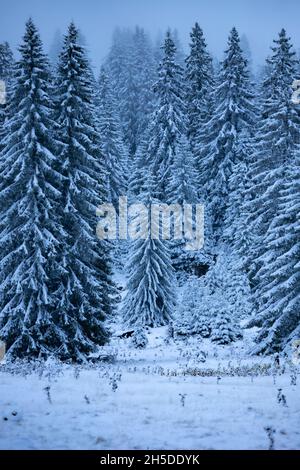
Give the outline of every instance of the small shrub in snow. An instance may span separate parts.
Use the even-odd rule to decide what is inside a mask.
[[[277,399],[278,403],[282,405],[283,407],[287,407],[286,397],[285,396],[282,392],[282,390],[280,387],[278,390]]]
[[[49,385],[44,388],[44,389],[46,393],[47,399],[50,404],[52,404],[52,400],[50,392],[51,387],[49,386],[51,385]]]
[[[122,375],[121,373],[115,373],[110,377],[109,381],[113,392],[117,392],[116,391],[118,388],[118,383],[121,381]]]
[[[132,342],[131,344],[137,349],[143,349],[147,346],[148,342],[148,339],[146,335],[144,330],[142,328],[137,328],[132,336]]]
[[[222,311],[222,312],[218,314],[215,320],[214,325],[214,330],[212,335],[211,340],[221,345],[225,345],[242,338],[241,329],[233,323],[232,318],[226,311]]]
[[[266,427],[264,428],[266,432],[269,439],[269,445],[268,450],[274,450],[274,436],[276,432],[276,430],[272,427]]]
[[[181,394],[180,392],[179,397],[180,395],[180,401],[183,408],[185,405],[186,394]]]

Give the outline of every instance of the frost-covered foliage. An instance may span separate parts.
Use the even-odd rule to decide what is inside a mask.
[[[214,109],[211,119],[203,125],[198,134],[196,148],[197,161],[200,177],[199,185],[200,193],[210,209],[213,219],[213,227],[216,237],[223,226],[225,212],[228,207],[230,190],[229,185],[229,179],[236,164],[240,162],[241,158],[238,139],[241,132],[250,134],[251,128],[254,122],[254,115],[253,94],[250,88],[249,72],[247,66],[247,62],[244,58],[240,46],[240,40],[237,31],[234,27],[229,36],[228,45],[214,94]]]
[[[105,163],[101,150],[94,103],[93,80],[84,51],[77,41],[78,32],[72,23],[69,29],[60,59],[55,91],[56,95],[53,102],[52,79],[39,35],[33,23],[30,19],[27,24],[23,44],[20,48],[21,58],[17,63],[12,100],[9,106],[9,118],[5,127],[6,132],[0,168],[1,178],[0,198],[1,202],[0,226],[1,234],[0,250],[1,258],[1,301],[0,336],[6,343],[9,355],[13,357],[43,357],[53,354],[61,359],[80,361],[106,341],[107,335],[103,325],[104,316],[111,311],[113,288],[110,280],[109,247],[96,239],[96,207],[107,199]]]
[[[163,325],[168,323],[174,314],[175,302],[175,282],[170,257],[169,249],[165,242],[159,239],[150,238],[150,222],[147,229],[148,237],[145,239],[139,238],[133,242],[130,250],[127,268],[128,276],[127,287],[127,291],[122,310],[122,315],[125,322],[130,325],[137,325],[140,327],[150,326],[150,327]],[[148,224],[148,217],[151,222],[151,213],[150,207],[147,212],[146,221],[141,221],[140,224]],[[153,200],[147,196],[148,208]],[[156,224],[152,221],[153,227]]]
[[[118,207],[119,197],[125,195],[126,190],[127,170],[127,155],[121,131],[121,126],[117,110],[117,104],[112,92],[110,78],[104,68],[102,68],[99,79],[99,91],[98,95],[99,109],[99,128],[102,146],[102,151],[105,157],[108,182],[108,191],[109,201],[113,203],[115,207]]]
[[[109,245],[104,241],[97,240],[95,235],[96,227],[96,208],[102,203],[107,201],[105,158],[102,152],[95,104],[94,82],[84,49],[78,42],[78,31],[72,22],[64,41],[64,47],[60,56],[56,86],[58,135],[62,145],[60,156],[61,167],[64,177],[62,188],[62,203],[60,207],[61,222],[64,230],[64,241],[60,255],[60,262],[63,270],[59,292],[60,301],[57,310],[57,322],[64,330],[64,339],[60,353],[61,358],[83,359],[87,354],[106,341],[107,335],[103,325],[104,316],[111,312],[112,287],[110,277]]]
[[[182,291],[181,295],[178,301],[176,312],[174,327],[176,333],[180,335],[188,335],[199,334],[205,338],[211,336],[211,319],[209,309],[207,302],[208,298],[206,289],[204,288],[203,281],[196,278],[191,278],[186,284]]]
[[[251,305],[249,301],[250,290],[248,282],[247,276],[240,271],[238,265],[234,265],[234,255],[225,251],[220,253],[215,265],[211,267],[207,274],[200,279],[192,278],[187,283],[183,291],[182,296],[178,302],[178,306],[176,314],[176,329],[179,334],[199,334],[204,337],[210,337],[221,344],[226,344],[237,339],[241,338],[240,321],[250,315],[251,311]]]
[[[248,222],[251,226],[251,230],[255,235],[249,256],[250,264],[250,276],[254,277],[260,268],[261,264],[258,260],[265,251],[264,238],[272,221],[278,212],[279,193],[290,162],[295,158],[295,152],[298,153],[300,140],[300,114],[299,107],[294,105],[291,100],[292,92],[292,85],[296,72],[297,62],[290,40],[287,36],[285,30],[281,30],[278,39],[274,41],[273,54],[267,61],[267,69],[264,82],[262,83],[260,97],[260,113],[253,152],[253,161],[250,168],[251,186],[249,190],[250,199],[247,209],[249,213]]]
[[[197,191],[197,175],[194,163],[194,157],[190,147],[190,143],[186,137],[183,134],[179,139],[171,168],[171,175],[167,191],[168,197],[167,201],[171,204],[178,204],[182,207],[186,204],[195,204],[198,202]],[[192,270],[198,262],[200,264],[203,259],[203,255],[202,253],[186,250],[186,245],[188,242],[188,236],[186,233],[184,238],[182,235],[181,239],[172,241],[172,264],[176,270]]]
[[[0,92],[4,94],[0,103],[0,152],[2,147],[2,142],[5,132],[4,128],[4,124],[7,112],[8,104],[11,98],[12,89],[13,73],[14,61],[13,54],[8,43],[4,42],[5,43],[0,43],[0,81],[4,81],[5,90],[0,89]]]
[[[255,153],[250,173],[252,184],[248,192],[252,196],[247,204],[251,232],[254,236],[248,255],[248,264],[253,285],[253,297],[258,313],[248,325],[262,326],[262,330],[258,336],[256,352],[264,351],[271,352],[282,350],[290,339],[298,334],[299,326],[299,224],[299,165],[300,119],[299,108],[291,102],[291,85],[295,76],[297,64],[290,40],[283,29],[274,44],[272,57],[267,61],[268,67],[260,98],[261,112],[256,138]]]
[[[148,339],[143,327],[137,327],[134,332],[132,336],[132,340],[131,342],[134,348],[139,349],[143,349],[147,346],[148,342]]]
[[[256,296],[259,295],[259,302],[258,315],[251,321],[251,325],[261,326],[262,328],[256,340],[258,345],[253,351],[271,353],[289,347],[289,343],[293,340],[299,339],[300,329],[300,224],[299,216],[300,210],[300,176],[299,155],[298,153],[295,162],[291,163],[286,170],[286,176],[279,191],[278,200],[278,213],[271,223],[264,238],[265,246],[265,252],[260,256],[261,267],[258,272],[259,278],[259,284],[256,288]]]
[[[48,63],[42,49],[42,45],[37,29],[30,19],[26,25],[26,30],[23,43],[20,48],[21,57],[16,66],[16,72],[5,130],[4,147],[1,153],[0,173],[1,177],[0,198],[0,279],[1,283],[0,308],[0,337],[5,341],[9,355],[16,357],[47,355],[65,342],[64,333],[55,323],[57,304],[57,281],[63,272],[63,266],[58,263],[57,256],[63,231],[57,218],[62,176],[58,170],[58,146],[52,135],[54,124],[51,118],[53,111],[53,104],[50,98],[51,80]]]
[[[212,93],[214,81],[213,74],[212,58],[208,52],[203,32],[198,23],[195,23],[190,35],[190,51],[186,61],[186,68],[185,75],[187,83],[186,92],[187,120],[187,134],[193,149],[194,149],[196,137],[202,125],[210,119],[210,114],[212,110]]]
[[[113,36],[113,42],[106,63],[107,68],[112,81],[112,88],[118,103],[123,132],[130,157],[134,156],[142,135],[148,124],[150,115],[153,109],[153,95],[152,86],[155,80],[155,75],[154,52],[151,42],[149,38],[142,28],[137,27],[134,31],[128,30],[116,29]]]
[[[157,101],[145,139],[146,141],[141,150],[144,154],[140,158],[146,162],[146,165],[150,170],[152,178],[156,177],[156,183],[153,189],[153,196],[161,202],[167,202],[169,199],[168,191],[171,177],[171,170],[175,157],[178,143],[182,134],[184,134],[186,129],[185,122],[185,114],[183,86],[183,69],[175,62],[176,48],[172,39],[170,31],[168,31],[163,45],[163,58],[158,70],[158,79],[154,87]]]
[[[219,310],[213,323],[212,334],[210,339],[218,344],[225,345],[242,338],[241,330],[239,326],[235,325],[232,319],[233,317],[233,311],[228,310],[227,306],[223,302],[219,302]]]
[[[86,54],[84,37],[72,22],[64,39],[57,33],[51,49],[51,67],[44,53],[37,29],[29,19],[17,64],[7,43],[0,44],[0,80],[5,80],[8,104],[0,104],[0,338],[5,340],[10,358],[45,357],[52,355],[61,360],[80,361],[99,358],[99,347],[109,339],[104,322],[108,315],[113,323],[117,293],[111,276],[114,269],[118,277],[125,249],[129,259],[124,273],[128,280],[121,312],[122,321],[136,331],[131,343],[138,349],[147,346],[148,327],[170,324],[172,335],[198,335],[224,345],[241,338],[240,324],[259,327],[254,353],[271,353],[288,349],[300,333],[299,208],[300,107],[292,101],[292,84],[299,71],[299,64],[286,31],[282,29],[263,70],[255,76],[248,71],[251,54],[246,36],[241,41],[235,27],[231,30],[224,59],[219,65],[209,54],[201,27],[197,22],[191,30],[189,54],[185,59],[176,29],[168,32],[155,48],[143,28],[115,30],[111,49],[96,82]],[[149,222],[154,223],[149,207],[153,203],[179,205],[204,204],[204,249],[195,252],[185,249],[188,239],[185,232],[169,241],[151,238]],[[129,236],[136,239],[130,244],[96,239],[97,206],[111,201],[117,208],[119,197],[127,193],[130,203],[144,203],[147,213],[129,214]],[[137,238],[142,229],[149,235],[145,238]],[[161,221],[155,229],[162,236]],[[171,219],[171,236],[175,234]],[[165,342],[171,345],[171,335]],[[251,83],[255,77],[258,87]],[[177,216],[173,206],[173,220]]]

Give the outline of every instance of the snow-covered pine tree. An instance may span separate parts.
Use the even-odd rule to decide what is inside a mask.
[[[62,169],[65,179],[62,189],[62,206],[60,214],[66,236],[60,259],[64,272],[61,281],[59,308],[59,323],[64,328],[65,340],[60,353],[61,358],[79,361],[84,360],[88,354],[107,340],[107,333],[103,325],[104,316],[111,312],[111,300],[112,288],[110,278],[110,267],[109,244],[104,240],[96,240],[96,208],[107,200],[107,177],[105,169],[105,158],[101,149],[95,100],[94,81],[84,48],[79,44],[77,28],[72,22],[64,39],[64,45],[59,61],[56,87],[57,93],[57,123],[59,127],[58,134],[63,147],[60,154]]]
[[[126,190],[127,170],[127,156],[121,133],[121,126],[118,115],[116,102],[112,93],[109,76],[103,67],[100,73],[98,91],[99,113],[100,132],[102,145],[102,150],[106,160],[106,166],[108,181],[108,190],[109,200],[113,203],[115,207],[118,207],[119,197],[125,195]]]
[[[195,138],[200,128],[210,117],[212,109],[212,95],[214,79],[213,74],[212,59],[208,51],[203,32],[198,23],[195,23],[190,35],[191,40],[190,45],[190,51],[186,61],[186,70],[185,74],[187,83],[186,101],[187,111],[187,134],[193,149]]]
[[[126,144],[130,158],[135,153],[135,137],[137,129],[136,110],[136,102],[137,98],[134,83],[133,56],[134,47],[132,30],[116,28],[113,34],[111,48],[107,58],[106,65],[112,84],[112,89],[118,102],[119,112],[125,144]]]
[[[248,222],[253,237],[246,263],[251,281],[254,285],[253,291],[254,299],[259,307],[261,303],[260,287],[263,280],[259,273],[263,266],[266,249],[265,238],[269,236],[267,231],[279,213],[278,205],[280,200],[280,192],[286,177],[286,171],[298,152],[300,140],[300,110],[291,102],[292,90],[292,85],[296,72],[297,62],[290,40],[287,36],[285,30],[281,30],[278,39],[274,41],[273,54],[267,61],[266,77],[262,85],[260,100],[261,107],[253,154],[253,161],[249,172],[252,184],[248,192],[248,201],[246,207],[249,213]]]
[[[153,113],[147,133],[146,139],[148,144],[145,148],[148,165],[151,169],[151,174],[156,176],[157,184],[153,189],[153,197],[162,202],[167,202],[169,198],[168,188],[170,183],[171,174],[171,170],[176,153],[176,149],[180,138],[186,131],[184,96],[183,69],[175,61],[176,48],[172,39],[170,30],[168,31],[163,45],[164,55],[158,71],[158,79],[154,87],[157,99],[156,108]]]
[[[297,213],[299,206],[297,195],[299,188],[299,155],[300,129],[299,108],[291,102],[292,89],[291,85],[295,77],[298,64],[290,40],[287,36],[285,30],[281,30],[273,48],[273,54],[268,60],[266,77],[262,85],[261,104],[261,113],[255,149],[256,160],[252,165],[250,174],[254,183],[249,192],[253,196],[249,203],[250,214],[249,219],[254,236],[248,258],[250,274],[254,284],[253,296],[258,312],[247,326],[261,326],[262,329],[257,338],[257,345],[255,352],[272,352],[281,350],[287,345],[299,326],[298,306],[299,302],[299,292],[297,284],[299,281],[298,250],[299,227],[297,223]]]
[[[145,32],[143,28],[136,27],[133,37],[134,48],[133,49],[133,75],[135,83],[136,97],[136,121],[137,123],[135,139],[133,145],[132,151],[135,153],[140,142],[148,126],[150,117],[154,109],[154,98],[153,87],[156,77],[156,66],[154,60],[153,46],[148,36]]]
[[[6,42],[0,44],[0,81],[4,83],[0,85],[1,89],[0,90],[1,95],[0,104],[0,152],[1,150],[1,145],[2,139],[4,135],[4,123],[6,116],[6,112],[8,104],[10,100],[12,89],[14,61],[13,54],[8,43]]]
[[[137,238],[132,244],[128,260],[127,270],[128,274],[127,291],[122,310],[122,315],[125,323],[129,325],[135,326],[140,329],[146,326],[155,327],[167,324],[171,319],[174,313],[175,303],[175,281],[168,247],[164,241],[152,238],[151,233],[151,224],[155,225],[155,220],[151,219],[151,212],[150,205],[158,202],[149,195],[142,199],[145,202],[148,209],[148,215],[146,223],[148,222],[147,238]]]
[[[177,145],[173,163],[171,167],[170,176],[170,181],[168,185],[168,195],[167,202],[171,204],[178,204],[182,207],[186,204],[194,205],[198,203],[197,190],[197,174],[194,165],[194,158],[190,147],[190,143],[184,134],[179,140]],[[177,270],[183,270],[189,272],[193,272],[207,264],[207,261],[201,251],[191,251],[185,249],[188,242],[188,235],[179,240],[174,240],[171,242],[172,248],[172,261],[173,267]]]
[[[115,97],[112,91],[109,77],[105,67],[101,67],[98,85],[98,94],[97,98],[99,121],[99,127],[103,154],[105,157],[107,177],[108,199],[114,206],[117,212],[119,205],[119,197],[127,195],[127,187],[129,171],[127,166],[129,162],[126,147],[124,143],[118,111]],[[114,267],[122,270],[124,265],[125,251],[127,248],[127,243],[120,240],[111,243],[114,247]]]
[[[242,131],[236,141],[236,147],[240,160],[233,168],[232,174],[229,179],[229,191],[228,206],[225,215],[223,238],[240,257],[241,261],[240,265],[241,269],[245,268],[244,263],[249,251],[252,241],[252,234],[248,222],[249,208],[248,201],[250,196],[248,191],[251,187],[251,181],[249,173],[249,169],[253,157],[252,153],[251,140],[247,134],[244,136]]]
[[[247,62],[244,58],[241,50],[239,36],[237,31],[234,27],[229,34],[228,45],[220,73],[220,77],[214,95],[214,110],[211,119],[203,125],[197,137],[196,150],[197,165],[199,170],[199,182],[200,194],[213,217],[213,229],[217,237],[220,233],[223,225],[225,212],[228,206],[229,188],[229,179],[233,171],[234,165],[240,161],[239,147],[236,143],[241,132],[250,134],[255,119],[253,99],[253,95],[250,89],[250,83]]]
[[[157,204],[163,201],[155,198],[154,194],[158,194],[166,200],[168,196],[167,185],[170,181],[169,177],[164,179],[165,175],[156,166],[157,153],[159,149],[159,139],[164,137],[163,133],[156,135],[155,131],[161,131],[159,117],[165,113],[159,114],[159,110],[153,113],[153,119],[140,145],[133,166],[132,177],[130,181],[130,196],[133,201],[144,203],[148,209],[145,223],[147,227],[147,238],[138,238],[133,242],[129,252],[127,267],[128,277],[127,290],[122,309],[122,315],[125,323],[135,326],[139,331],[147,326],[153,327],[163,325],[169,322],[173,316],[175,305],[175,279],[171,262],[169,247],[166,242],[152,237],[152,228],[157,229],[157,225],[151,217],[151,204]],[[162,100],[159,106],[168,108],[167,102]],[[167,159],[170,155],[166,154],[161,155]],[[166,192],[160,191],[163,186]],[[168,88],[169,76],[166,84]],[[161,162],[161,166],[165,163]]]
[[[9,89],[12,84],[13,75],[14,59],[12,51],[8,43],[6,42],[0,44],[0,80],[2,80],[5,82],[6,88],[9,92]]]
[[[269,225],[268,230],[263,240],[265,249],[259,260],[261,267],[257,274],[260,280],[255,294],[260,298],[258,313],[251,324],[262,327],[256,339],[257,345],[252,352],[259,353],[272,353],[281,351],[291,346],[291,341],[299,339],[300,329],[300,226],[300,153],[297,152],[293,161],[287,166],[285,179],[280,181],[281,185],[277,197],[277,211],[276,215]]]
[[[188,279],[182,292],[182,298],[177,302],[177,306],[175,321],[175,330],[178,334],[185,335],[198,334],[204,337],[211,337],[213,341],[224,344],[234,341],[242,337],[242,331],[239,322],[249,314],[250,305],[248,299],[250,295],[246,275],[238,271],[235,265],[235,259],[230,252],[222,251],[219,256],[216,264],[212,266],[206,275],[200,278],[192,277]]]
[[[20,48],[20,59],[16,65],[16,74],[5,129],[4,147],[1,153],[0,172],[1,178],[0,203],[0,338],[6,342],[7,352],[12,357],[44,357],[56,351],[64,341],[64,333],[55,320],[61,314],[57,310],[57,282],[63,271],[56,258],[63,232],[57,218],[62,177],[57,168],[57,144],[53,137],[54,124],[51,118],[53,111],[53,104],[50,98],[51,88],[51,80],[48,63],[42,49],[42,43],[35,25],[30,19],[26,25],[26,30],[23,43]]]
[[[242,331],[239,322],[249,314],[250,305],[248,301],[250,294],[246,275],[238,270],[236,259],[231,252],[232,251],[223,246],[219,253],[216,264],[211,267],[208,273],[203,279],[203,283],[205,287],[205,295],[200,300],[199,312],[201,316],[201,310],[206,310],[209,317],[209,325],[211,332],[211,340],[221,344],[227,344],[242,337]],[[199,321],[196,316],[193,321]],[[206,306],[205,299],[207,299],[207,308]]]
[[[134,32],[128,29],[124,30],[116,29],[113,36],[113,41],[111,49],[107,59],[106,64],[112,83],[112,88],[118,103],[120,116],[124,138],[131,158],[134,156],[142,134],[145,130],[148,124],[149,117],[152,110],[152,101],[153,97],[152,86],[154,81],[155,73],[153,54],[153,49],[150,40],[142,28],[137,28]]]
[[[141,328],[136,328],[133,334],[131,342],[132,346],[137,349],[143,349],[147,346],[148,342],[148,340],[147,336],[143,327],[139,327]]]
[[[167,201],[170,203],[174,202],[183,205],[184,203],[191,204],[195,204],[197,201],[197,177],[196,170],[194,166],[193,156],[188,139],[183,133],[179,138],[171,167],[170,175],[171,174],[167,190]]]
[[[187,281],[181,291],[181,295],[178,301],[175,315],[174,326],[175,333],[179,335],[188,336],[198,334],[205,338],[209,337],[211,334],[211,325],[212,319],[210,316],[209,304],[212,298],[202,279],[193,277]]]
[[[229,310],[226,304],[223,300],[219,299],[219,302],[215,306],[215,311],[218,312],[214,321],[213,332],[211,336],[211,341],[215,342],[221,345],[226,345],[232,342],[243,338],[241,330],[237,324],[236,326],[232,320],[233,312]]]

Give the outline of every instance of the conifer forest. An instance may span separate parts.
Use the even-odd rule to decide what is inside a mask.
[[[69,0],[61,1],[65,24],[64,31],[35,12],[33,0],[23,2],[26,15],[12,12],[15,2],[6,5],[7,19],[16,15],[16,23],[5,27],[5,13],[0,22],[0,142],[0,449],[161,449],[195,449],[300,450],[300,39],[284,15],[284,4],[274,0],[274,13],[279,19],[266,28],[268,50],[260,52],[260,28],[250,21],[256,41],[251,42],[235,13],[236,0],[226,0],[231,17],[223,35],[206,35],[206,8],[215,3],[215,13],[220,2],[169,0],[153,1],[154,12],[193,11],[193,21],[181,27],[181,17],[158,31],[161,24],[146,28],[142,23],[119,24],[111,8],[105,17],[106,1],[86,0],[73,7]],[[109,16],[112,26],[101,55],[95,61],[95,46],[76,13],[84,11],[86,21],[91,21],[91,37],[97,36]],[[293,0],[287,0],[291,16],[299,14],[299,5]],[[259,1],[244,3],[260,17]],[[40,8],[46,16],[52,9],[48,0]],[[134,8],[137,0],[124,0],[122,7]],[[101,13],[96,19],[97,28],[93,31],[96,4]],[[119,0],[110,2],[119,8]]]

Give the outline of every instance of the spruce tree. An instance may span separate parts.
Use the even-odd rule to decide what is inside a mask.
[[[209,303],[212,298],[202,280],[195,277],[192,277],[187,280],[181,292],[181,296],[178,300],[175,316],[174,327],[176,334],[184,336],[199,335],[205,338],[210,337],[211,333],[211,326],[212,320],[209,309]]]
[[[216,236],[219,236],[223,226],[225,212],[228,207],[229,189],[229,180],[235,165],[240,161],[239,146],[239,136],[241,132],[246,133],[250,136],[255,117],[253,101],[253,95],[250,89],[249,73],[246,60],[244,59],[240,45],[240,39],[237,31],[234,27],[230,32],[227,49],[214,95],[214,109],[212,117],[201,129],[197,138],[196,149],[197,162],[199,173],[199,183],[201,199],[203,199],[213,217],[212,225]]]
[[[148,36],[142,28],[136,27],[133,37],[133,74],[135,86],[136,100],[135,118],[137,123],[136,130],[132,147],[132,154],[135,154],[138,146],[148,126],[150,117],[154,109],[154,104],[155,98],[153,90],[153,86],[156,76],[156,69],[154,59],[153,46]]]
[[[60,353],[61,357],[78,361],[82,360],[99,345],[104,344],[107,339],[107,333],[103,325],[105,315],[111,313],[111,300],[112,290],[110,278],[110,267],[109,244],[104,240],[96,240],[96,208],[108,200],[105,165],[105,158],[102,152],[95,102],[94,80],[89,66],[84,47],[79,44],[79,32],[72,22],[64,39],[64,45],[59,61],[56,87],[57,91],[57,123],[59,127],[58,134],[63,147],[60,155],[62,171],[65,178],[62,188],[62,196],[60,216],[65,233],[64,245],[60,255],[60,261],[64,269],[59,296],[59,322],[65,333],[65,340]]]
[[[221,252],[215,265],[211,266],[206,275],[200,278],[190,277],[186,282],[179,302],[178,300],[175,321],[175,330],[178,334],[185,335],[192,335],[197,334],[203,337],[211,337],[212,340],[220,344],[227,344],[242,337],[242,331],[240,325],[240,321],[248,316],[250,306],[248,302],[249,294],[249,287],[247,290],[246,276],[239,273],[234,264],[235,259],[230,252]]]
[[[241,257],[240,268],[244,270],[247,264],[246,258],[248,257],[250,248],[253,241],[253,236],[248,222],[249,212],[249,201],[251,197],[249,193],[252,183],[249,170],[253,159],[251,141],[246,133],[244,137],[242,132],[237,141],[236,146],[240,160],[234,167],[231,175],[229,179],[229,191],[228,206],[225,215],[223,238],[233,250]]]
[[[135,31],[116,29],[114,33],[112,46],[106,62],[107,68],[112,81],[112,89],[115,95],[118,104],[124,139],[126,145],[131,159],[134,157],[142,135],[148,125],[150,114],[153,108],[153,97],[152,86],[154,81],[155,73],[152,44],[142,28],[137,27]]]
[[[214,79],[213,74],[212,59],[207,50],[207,46],[204,37],[203,32],[198,23],[195,24],[190,35],[191,40],[190,45],[190,52],[186,60],[186,78],[187,84],[186,101],[188,121],[187,124],[187,135],[194,150],[195,139],[202,125],[210,118],[210,114],[212,110],[212,95]]]
[[[158,70],[158,79],[154,87],[157,99],[156,109],[153,113],[146,137],[148,145],[145,148],[148,164],[151,169],[151,174],[156,176],[157,182],[153,196],[161,202],[167,202],[169,196],[168,192],[171,176],[171,170],[174,160],[178,143],[181,137],[186,132],[185,112],[183,84],[183,68],[175,62],[176,48],[172,39],[170,31],[168,31],[163,46],[164,55]]]
[[[6,42],[0,44],[0,80],[3,80],[5,83],[7,91],[9,91],[10,87],[12,84],[13,75],[14,59],[12,51],[8,43]]]
[[[263,352],[268,353],[279,352],[290,346],[292,341],[299,339],[300,325],[300,242],[300,224],[299,220],[300,208],[300,178],[299,151],[294,161],[290,163],[286,171],[286,177],[281,183],[277,201],[278,207],[277,214],[271,222],[264,239],[265,250],[259,259],[261,267],[257,274],[260,280],[255,294],[259,297],[259,308],[257,314],[251,324],[262,327],[256,339],[257,345],[252,352],[259,353]]]
[[[1,152],[2,141],[4,134],[4,124],[7,114],[8,103],[9,103],[11,96],[14,71],[14,61],[13,54],[8,43],[5,42],[0,44],[0,103],[0,150]]]
[[[185,204],[194,205],[198,203],[197,188],[197,174],[194,165],[194,158],[190,147],[190,143],[186,137],[182,135],[177,145],[173,163],[171,167],[170,175],[170,181],[168,187],[168,195],[167,202],[171,204],[179,204],[183,208]],[[186,246],[189,241],[189,236],[192,234],[183,233],[181,239],[177,240],[172,240],[172,261],[173,267],[177,270],[192,272],[199,266],[206,262],[203,253],[199,251],[187,250]]]
[[[127,287],[127,292],[124,301],[122,311],[122,316],[126,324],[140,328],[144,328],[145,326],[154,327],[165,325],[172,319],[175,306],[175,299],[174,290],[175,284],[168,246],[163,240],[153,238],[151,232],[151,224],[155,225],[155,221],[151,217],[151,205],[159,202],[152,198],[150,193],[143,199],[148,209],[148,225],[146,238],[138,238],[132,242],[127,267],[128,276]]]
[[[300,117],[299,110],[291,101],[292,91],[291,86],[295,77],[297,64],[290,40],[287,36],[285,30],[281,30],[278,40],[274,40],[273,54],[267,61],[267,66],[265,78],[261,88],[260,99],[260,114],[256,132],[253,153],[253,162],[250,167],[249,174],[251,181],[251,186],[248,192],[248,202],[246,208],[249,213],[247,222],[253,235],[253,241],[248,252],[247,266],[249,271],[250,278],[254,285],[254,292],[260,281],[256,274],[261,266],[259,259],[265,250],[264,239],[270,224],[277,214],[280,188],[285,178],[287,168],[299,146]]]
[[[102,150],[105,157],[108,182],[108,192],[109,200],[113,203],[115,207],[118,207],[119,197],[125,195],[127,175],[127,159],[126,150],[122,139],[121,130],[121,126],[118,115],[116,102],[111,89],[110,80],[108,75],[104,68],[102,68],[99,79],[98,95],[100,132],[102,145]]]
[[[190,204],[195,204],[197,201],[197,177],[196,170],[194,166],[193,156],[189,142],[185,135],[182,135],[179,139],[177,144],[173,162],[171,168],[171,172],[170,181],[168,187],[168,195],[167,200],[171,203],[177,203],[181,205],[185,203]]]
[[[60,248],[60,241],[63,236],[63,231],[57,218],[62,177],[57,168],[57,156],[59,147],[53,136],[54,123],[51,118],[54,109],[50,98],[51,90],[51,77],[49,71],[49,65],[42,49],[42,43],[35,25],[30,19],[27,23],[23,43],[20,48],[20,59],[16,65],[16,74],[8,111],[9,118],[5,125],[4,147],[1,153],[0,172],[1,177],[0,200],[1,213],[0,222],[0,338],[5,341],[9,357],[44,357],[55,352],[64,341],[64,333],[55,320],[59,314],[57,310],[57,285],[63,269],[57,260],[57,254]]]
[[[157,94],[157,108],[153,113],[152,118],[140,147],[135,161],[130,188],[131,196],[148,207],[148,229],[146,238],[139,238],[133,242],[130,252],[127,268],[128,272],[128,289],[124,302],[122,313],[125,322],[139,327],[164,325],[172,319],[175,303],[175,297],[174,292],[175,282],[168,243],[160,239],[153,238],[150,225],[161,224],[151,218],[151,204],[157,204],[168,201],[171,178],[171,169],[175,162],[176,148],[181,136],[185,129],[182,96],[182,69],[174,60],[176,50],[169,31],[164,44],[164,56],[159,68],[159,77],[154,89]]]

